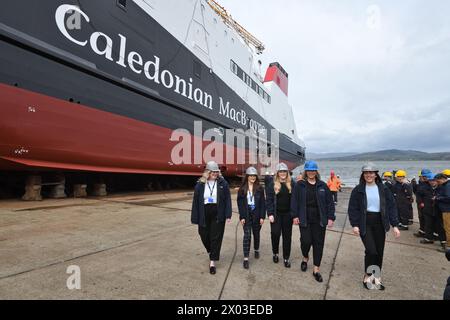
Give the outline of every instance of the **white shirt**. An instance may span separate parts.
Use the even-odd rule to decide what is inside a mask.
[[[204,204],[208,204],[212,203],[217,204],[217,189],[218,187],[217,180],[213,180],[215,181],[208,181],[205,183],[204,198]],[[209,201],[209,198],[212,198],[212,202]]]
[[[366,189],[367,207],[367,211],[370,212],[380,212],[380,200],[378,186],[376,185],[372,186],[366,185]]]
[[[247,201],[249,206],[252,205],[256,204],[255,203],[255,201],[254,194],[250,192],[250,191],[249,189],[247,196]]]

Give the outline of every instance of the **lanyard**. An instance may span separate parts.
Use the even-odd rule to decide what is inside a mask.
[[[207,182],[208,188],[210,191],[210,197],[212,198],[216,184],[217,181],[214,181],[214,183],[212,189],[211,188],[209,182]]]
[[[248,190],[248,194],[250,197],[250,202],[253,202],[253,199],[254,197],[250,191],[251,190]]]

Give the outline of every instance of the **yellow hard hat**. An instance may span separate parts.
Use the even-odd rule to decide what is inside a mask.
[[[406,171],[402,170],[398,170],[396,173],[396,177],[406,177],[407,175]]]
[[[450,169],[447,169],[442,172],[442,173],[447,176],[449,177],[450,175]]]
[[[385,177],[393,177],[393,176],[392,172],[388,171],[386,172],[384,172],[383,175]]]

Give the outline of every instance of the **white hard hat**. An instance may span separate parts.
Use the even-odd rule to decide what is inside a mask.
[[[284,163],[279,163],[277,166],[277,172],[282,171],[289,171],[288,166]]]
[[[258,175],[257,169],[253,167],[249,167],[248,169],[247,167],[246,174],[247,175]]]
[[[374,163],[370,162],[366,163],[362,168],[362,172],[379,172],[378,168],[377,167]]]
[[[208,162],[206,166],[206,170],[213,171],[213,172],[220,171],[219,167],[217,163],[213,161],[209,161],[211,162]]]

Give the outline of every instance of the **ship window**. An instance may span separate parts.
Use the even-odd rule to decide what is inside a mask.
[[[231,69],[234,74],[238,75],[238,68],[236,63],[233,63],[235,62],[231,60]]]
[[[193,67],[194,75],[199,78],[201,78],[201,69],[202,71],[201,65],[198,61],[194,61]]]
[[[122,8],[126,8],[127,4],[127,1],[125,0],[117,0],[117,5]]]
[[[271,98],[265,91],[262,87],[258,85],[256,81],[255,81],[245,72],[232,60],[230,60],[230,67],[231,71],[250,87],[253,91],[261,97],[270,104],[271,102]]]

